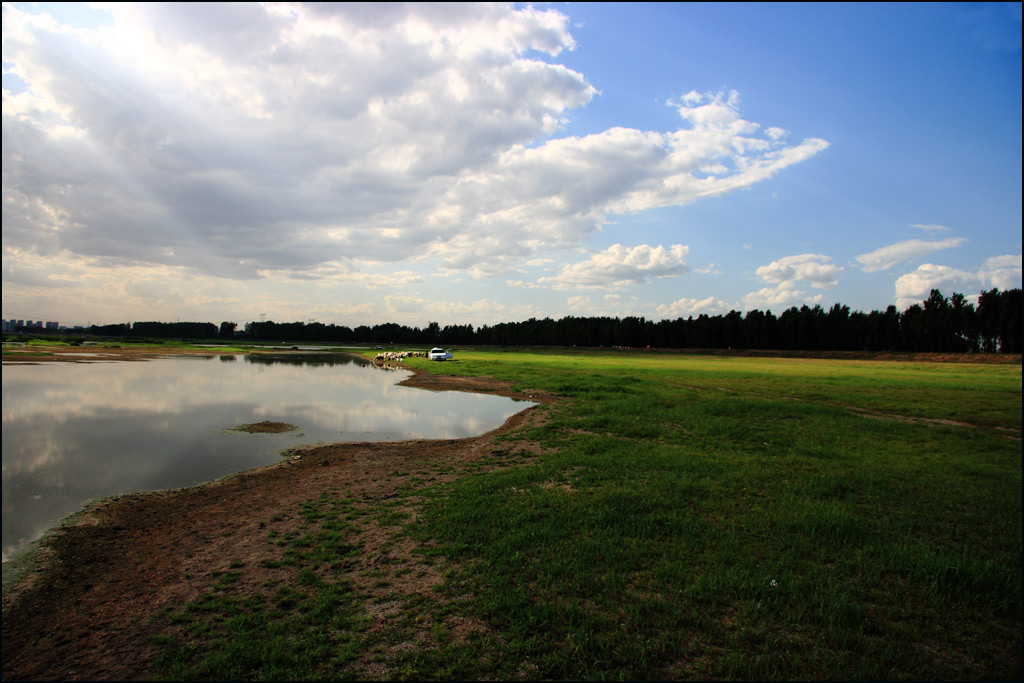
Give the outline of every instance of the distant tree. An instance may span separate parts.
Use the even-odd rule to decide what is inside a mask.
[[[927,329],[924,310],[921,304],[913,304],[904,311],[900,319],[901,340],[899,350],[910,351],[926,351]]]
[[[873,311],[869,314],[863,328],[863,337],[862,341],[866,349],[873,351],[896,350],[900,345],[900,315],[894,305],[889,305],[885,312]]]
[[[435,321],[429,322],[425,332],[425,339],[428,343],[433,344],[439,343],[440,341],[441,328],[439,323]]]
[[[211,323],[182,323],[142,322],[120,325],[92,326],[89,333],[116,336],[191,338],[230,338],[243,334],[252,339],[288,341],[332,341],[361,343],[499,345],[615,346],[677,348],[730,348],[809,350],[932,351],[1021,353],[1023,295],[1020,288],[1003,292],[996,289],[982,292],[976,306],[972,306],[964,295],[955,292],[949,300],[934,289],[927,299],[899,313],[894,306],[864,314],[836,302],[827,313],[820,305],[789,308],[777,318],[769,311],[750,310],[745,316],[734,310],[725,315],[681,318],[654,323],[642,317],[586,317],[566,316],[555,321],[549,317],[477,327],[469,325],[429,323],[425,329],[390,323],[352,328],[313,322],[276,323],[272,321],[246,323],[243,333],[238,333],[236,323],[222,322],[219,329]]]
[[[1000,324],[1001,330],[1000,334],[1001,344],[1000,350],[1005,353],[1022,353],[1022,307],[1024,307],[1024,292],[1019,288],[1001,292],[1001,312]]]
[[[979,326],[981,335],[981,342],[983,350],[989,353],[999,351],[1000,311],[1001,296],[998,289],[993,289],[989,291],[983,291],[979,298],[977,310]]]
[[[921,321],[923,328],[920,332],[921,337],[919,351],[948,351],[948,344],[949,332],[946,325],[949,303],[939,290],[932,289],[929,296],[923,303],[923,314]]]
[[[835,303],[826,315],[824,320],[825,330],[825,348],[833,350],[847,350],[852,347],[849,326],[850,310],[848,306]]]
[[[967,351],[976,351],[978,347],[978,340],[975,311],[973,305],[967,301],[966,297],[960,293],[954,293],[950,299],[949,322],[952,338],[953,350],[962,352]]]
[[[127,323],[121,324],[97,325],[92,325],[87,328],[88,333],[94,335],[123,337],[131,335],[131,324]]]
[[[778,321],[770,311],[765,312],[755,309],[747,312],[743,322],[743,339],[740,345],[747,348],[756,349],[762,349],[777,348],[778,342]]]
[[[1018,288],[1001,292],[997,289],[982,292],[979,298],[977,309],[977,316],[983,349],[990,352],[1021,353],[1022,319],[1022,290]]]

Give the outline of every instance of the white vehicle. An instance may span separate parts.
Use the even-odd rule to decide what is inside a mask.
[[[443,361],[453,359],[453,353],[450,349],[446,351],[438,346],[430,350],[428,355],[429,360],[436,361]]]

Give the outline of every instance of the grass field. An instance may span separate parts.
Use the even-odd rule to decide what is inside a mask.
[[[279,541],[282,566],[294,567],[294,581],[267,586],[267,595],[245,602],[232,597],[229,571],[205,597],[168,616],[168,623],[190,635],[164,638],[159,674],[171,678],[523,678],[536,679],[769,678],[800,679],[1012,679],[1021,671],[1021,365],[705,356],[641,352],[463,352],[449,363],[411,361],[433,372],[491,376],[562,399],[546,405],[544,425],[510,433],[478,468],[444,485],[415,477],[393,504],[368,510],[355,507],[342,490],[319,494],[299,511],[307,525],[303,534]],[[388,595],[386,580],[377,590],[399,610],[388,633],[366,629],[366,597],[344,577],[345,558],[361,552],[350,527],[359,518],[389,528],[425,565],[443,558],[445,581],[429,591]],[[526,455],[525,443],[542,445],[542,455]]]

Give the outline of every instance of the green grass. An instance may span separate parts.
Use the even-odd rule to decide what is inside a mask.
[[[276,592],[246,603],[231,600],[231,588],[257,567],[228,569],[210,596],[176,614],[189,636],[176,639],[161,670],[170,678],[362,677],[356,657],[381,649],[389,677],[591,679],[711,678],[944,679],[1013,678],[1021,668],[1021,365],[1005,365],[817,360],[633,353],[459,352],[456,363],[411,362],[437,373],[487,375],[564,399],[548,406],[545,426],[510,434],[492,456],[495,463],[515,461],[517,439],[538,440],[548,454],[496,470],[475,468],[451,484],[431,486],[415,477],[399,493],[422,501],[415,522],[391,504],[365,512],[377,523],[417,541],[424,559],[443,558],[449,570],[440,591],[404,599],[390,637],[413,646],[392,649],[360,630],[365,618],[357,599],[341,578],[347,546],[344,506],[321,497],[294,511],[311,525],[306,533],[282,540],[280,566],[294,572]],[[244,665],[221,662],[237,633],[250,650]],[[351,622],[327,624],[317,600],[343,606]],[[454,617],[474,619],[485,627],[457,636],[448,625]],[[913,423],[879,416],[916,417]]]
[[[483,373],[572,398],[557,407],[540,437],[559,450],[534,465],[465,479],[429,502],[426,526],[414,532],[421,540],[442,539],[442,550],[474,568],[458,579],[472,586],[475,610],[500,626],[544,678],[765,677],[887,678],[1008,676],[1019,669],[1021,546],[1021,366],[1000,366],[621,354],[587,356],[461,353],[459,362],[437,372]],[[851,407],[892,415],[969,422],[980,429],[876,420],[851,411]],[[1015,440],[989,427],[1019,430]]]
[[[302,505],[298,512],[309,524],[283,547],[281,560],[268,563],[262,569],[287,569],[288,581],[262,580],[258,586],[268,591],[243,591],[244,579],[256,580],[262,575],[259,568],[250,569],[238,561],[231,562],[227,571],[211,571],[212,589],[178,610],[164,614],[164,628],[153,640],[162,649],[155,662],[156,677],[165,680],[221,679],[226,680],[343,679],[357,678],[349,666],[358,654],[364,622],[350,583],[333,575],[356,549],[346,542],[347,525],[341,518],[345,503],[326,495]]]

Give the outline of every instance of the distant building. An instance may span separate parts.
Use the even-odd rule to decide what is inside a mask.
[[[2,328],[4,332],[17,332],[27,330],[45,330],[51,332],[58,332],[62,329],[58,321],[29,320],[17,319],[7,319],[2,321]]]

